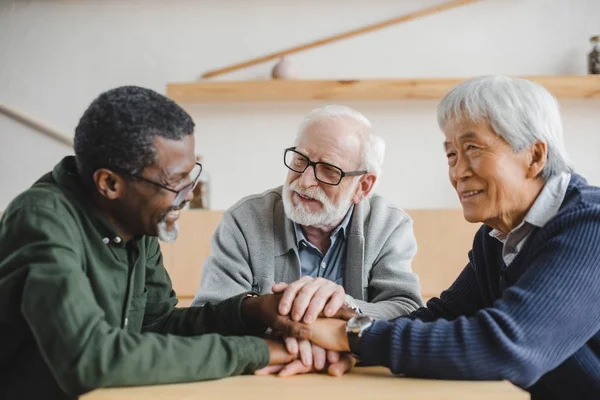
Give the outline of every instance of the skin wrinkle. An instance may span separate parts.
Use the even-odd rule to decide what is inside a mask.
[[[464,120],[457,122],[451,118],[446,125],[444,132],[446,139],[444,145],[448,161],[450,181],[457,192],[462,205],[465,219],[470,222],[482,222],[506,234],[520,223],[542,189],[544,180],[538,176],[546,161],[545,144],[539,142],[516,153],[508,143],[494,132],[487,122],[472,122]],[[464,193],[473,191],[481,191],[474,196],[465,198]],[[522,191],[513,191],[513,187],[522,187]]]
[[[316,241],[315,245],[322,247],[327,236],[339,223],[352,203],[357,203],[367,195],[361,192],[360,182],[365,179],[375,180],[375,176],[371,174],[355,177],[346,177],[336,186],[320,183],[314,176],[313,167],[309,167],[301,174],[289,170],[284,187],[284,203],[286,214],[290,219],[302,225],[304,231]],[[297,139],[297,150],[314,161],[326,162],[337,166],[345,171],[356,170],[361,164],[351,160],[360,160],[363,145],[358,133],[362,127],[359,122],[346,118],[319,120],[305,127],[304,133]],[[305,195],[307,190],[319,191],[322,196],[326,196],[333,207],[329,208],[321,201],[314,201],[307,204],[298,199],[295,189]],[[314,218],[301,215],[307,214]]]

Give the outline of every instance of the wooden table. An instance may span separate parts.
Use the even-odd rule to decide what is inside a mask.
[[[507,382],[446,381],[393,377],[387,369],[380,367],[354,368],[352,373],[338,378],[317,374],[301,375],[287,378],[247,376],[233,377],[214,381],[180,384],[123,388],[99,389],[81,397],[82,400],[117,400],[150,399],[156,400],[171,399],[183,400],[202,399],[236,399],[251,400],[255,399],[266,400],[274,399],[281,400],[287,399],[310,400],[322,399],[363,400],[379,399],[436,400],[451,400],[455,399],[466,400],[522,400],[529,399],[529,394]]]

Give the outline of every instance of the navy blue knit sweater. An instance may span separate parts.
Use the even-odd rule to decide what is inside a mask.
[[[473,380],[508,380],[531,393],[533,399],[600,399],[600,188],[589,186],[582,177],[573,174],[560,210],[544,227],[533,232],[508,269],[502,260],[502,243],[488,235],[492,228],[484,225],[475,236],[468,264],[450,288],[408,317],[402,317],[392,321],[377,321],[364,335],[360,345],[361,360],[367,364],[387,366],[395,373],[418,377]]]

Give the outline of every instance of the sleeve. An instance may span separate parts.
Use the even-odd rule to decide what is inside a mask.
[[[368,364],[386,365],[395,373],[443,379],[496,380],[506,379],[523,388],[529,387],[549,371],[557,367],[577,351],[600,330],[600,313],[596,312],[600,300],[600,268],[600,214],[597,210],[594,215],[564,217],[554,223],[554,233],[536,239],[536,246],[527,270],[491,307],[482,309],[470,316],[460,316],[452,320],[440,319],[430,322],[400,318],[393,322],[379,321],[364,334],[360,350],[363,361]]]
[[[266,329],[256,326],[252,327],[245,325],[241,315],[241,304],[245,293],[236,295],[216,304],[208,303],[201,307],[175,308],[176,301],[176,295],[172,287],[171,281],[162,261],[162,255],[158,241],[154,238],[148,238],[149,242],[147,252],[149,256],[147,261],[145,286],[148,294],[142,330],[148,332],[169,333],[184,336],[189,336],[210,333],[218,333],[224,335],[262,335]]]
[[[109,324],[94,297],[94,288],[82,269],[82,256],[73,244],[82,241],[76,225],[65,222],[66,218],[50,208],[33,210],[29,208],[13,213],[4,225],[5,231],[2,236],[12,238],[10,255],[14,262],[28,269],[22,292],[21,313],[44,360],[58,384],[68,394],[77,395],[98,387],[142,385],[204,380],[252,372],[268,363],[269,353],[265,342],[255,337],[226,337],[216,334],[188,337],[150,333],[129,332]],[[211,314],[234,313],[230,304],[222,308],[214,307]]]
[[[369,279],[368,295],[369,301],[356,300],[362,312],[377,319],[387,320],[411,313],[424,304],[420,294],[420,285],[417,275],[412,271],[411,264],[417,250],[417,245],[413,229],[413,221],[407,216],[398,225],[387,239],[372,267]]]
[[[249,262],[249,252],[247,242],[237,222],[230,212],[225,212],[211,240],[211,253],[204,262],[200,286],[191,306],[199,306],[211,302],[218,302],[235,295],[252,290],[252,284],[253,274]]]

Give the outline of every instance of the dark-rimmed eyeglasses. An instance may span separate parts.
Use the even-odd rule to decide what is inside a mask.
[[[156,186],[176,194],[176,195],[171,207],[178,207],[183,203],[190,192],[194,190],[198,183],[200,175],[202,171],[202,164],[196,162],[195,166],[192,170],[189,175],[189,179],[190,183],[181,188],[177,190],[164,185],[154,181],[146,178],[140,175],[136,175],[123,172],[124,171],[118,171],[125,174],[132,178],[134,178]]]
[[[311,161],[307,156],[297,151],[296,152],[296,147],[291,147],[284,150],[284,163],[286,167],[295,172],[302,173],[309,167],[313,166],[314,175],[317,180],[325,184],[334,186],[339,184],[344,177],[349,176],[357,176],[365,174],[369,171],[364,170],[358,171],[344,171],[340,168],[334,165],[328,163]]]

